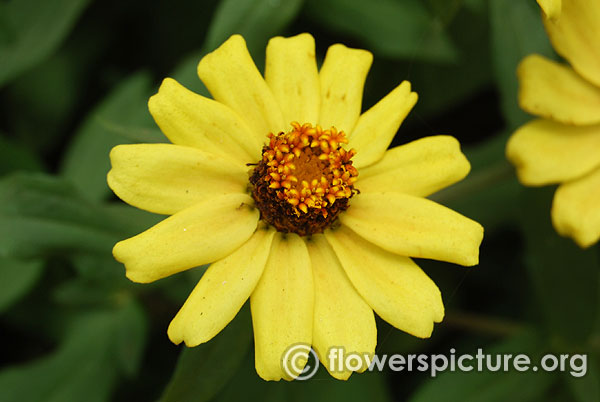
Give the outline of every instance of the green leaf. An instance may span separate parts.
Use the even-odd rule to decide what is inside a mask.
[[[525,122],[529,119],[528,115],[519,108],[517,99],[518,85],[516,70],[519,63],[527,54],[536,53],[541,54],[551,58],[555,57],[542,23],[539,7],[533,2],[506,0],[491,0],[490,5],[490,11],[492,39],[492,53],[495,77],[501,96],[501,106],[509,128],[513,129]]]
[[[322,366],[314,377],[306,381],[294,381],[289,383],[284,381],[275,382],[262,380],[257,374],[254,364],[254,353],[249,352],[243,363],[234,376],[213,401],[220,402],[235,402],[243,400],[253,401],[258,400],[268,402],[288,401],[299,402],[305,401],[328,402],[371,401],[385,402],[392,400],[386,386],[385,377],[377,372],[367,372],[359,374],[355,373],[346,381],[337,380],[330,376]]]
[[[251,401],[274,402],[287,401],[290,399],[289,390],[289,384],[284,381],[265,381],[260,378],[256,372],[255,365],[255,356],[253,351],[249,351],[234,375],[213,401],[216,402],[237,402],[243,400]]]
[[[204,344],[191,348],[184,347],[180,355],[175,372],[160,401],[165,402],[200,402],[209,400],[219,392],[233,375],[241,364],[251,344],[252,338],[249,307],[247,303],[231,323],[219,334],[213,339]]]
[[[376,372],[355,373],[346,381],[340,381],[330,376],[322,366],[319,375],[307,381],[300,381],[291,383],[288,391],[292,400],[299,402],[308,400],[316,402],[336,402],[359,401],[375,401],[384,402],[392,400],[383,377],[380,373]]]
[[[119,222],[120,228],[126,236],[133,236],[153,226],[163,220],[166,216],[156,214],[131,206],[127,204],[114,202],[101,205],[103,212],[112,221]]]
[[[37,281],[42,271],[43,263],[41,260],[24,260],[4,257],[0,257],[0,314],[6,310],[21,297],[27,293]]]
[[[74,25],[80,15],[88,4],[90,0],[55,0],[51,1],[39,0],[14,0],[0,4],[0,12],[3,16],[0,20],[2,37],[0,41],[0,86],[24,71],[38,63],[55,51]]]
[[[138,371],[142,362],[146,341],[148,329],[148,321],[144,311],[136,302],[129,302],[119,315],[117,324],[114,328],[113,338],[114,342],[114,354],[116,361],[116,368],[120,369],[126,376],[133,377]],[[121,322],[126,319],[126,323]]]
[[[12,175],[0,180],[0,256],[26,258],[37,257],[61,251],[66,252],[91,252],[108,256],[113,245],[122,237],[119,222],[113,222],[104,215],[101,209],[79,196],[77,192],[69,183],[54,177],[37,174],[20,173]]]
[[[472,166],[472,171],[465,179],[429,197],[429,198],[463,214],[483,225],[487,233],[498,227],[504,227],[518,224],[520,217],[518,210],[514,206],[519,202],[522,186],[515,177],[513,167],[506,161],[504,152],[508,133],[504,133],[493,137],[479,146],[463,149]]]
[[[400,68],[395,64],[391,64],[387,71],[379,71],[380,60],[375,62],[368,83],[378,82],[382,86],[389,87],[389,81],[400,82],[406,78],[410,81],[414,90],[418,93],[419,97],[415,110],[411,115],[418,114],[422,116],[432,118],[440,115],[453,114],[458,106],[470,100],[489,88],[493,81],[491,62],[489,52],[485,51],[489,46],[489,19],[486,8],[480,9],[473,9],[463,5],[446,28],[458,50],[459,56],[459,62],[449,64],[431,63],[410,57],[408,63]],[[430,131],[437,134],[440,130],[445,133],[448,127],[433,127]],[[427,119],[429,125],[431,120]]]
[[[439,19],[444,22],[444,25],[448,24],[454,18],[456,14],[463,5],[464,0],[426,0],[429,8],[435,16]]]
[[[577,402],[596,402],[600,400],[600,374],[596,358],[596,355],[588,354],[587,359],[587,371],[583,377],[576,377],[572,375],[567,371],[563,376]]]
[[[42,164],[35,154],[34,154],[27,148],[1,135],[0,136],[0,176],[16,170],[20,170],[37,171],[42,170]]]
[[[139,361],[145,340],[145,322],[142,311],[134,304],[130,302],[120,308],[112,311],[89,312],[80,318],[71,326],[57,351],[44,358],[21,366],[8,368],[0,372],[0,386],[3,402],[58,402],[73,401],[102,402],[108,400],[119,374],[135,369]],[[126,363],[122,359],[132,359]],[[124,355],[125,348],[129,349]]]
[[[401,1],[387,0],[374,0],[366,2],[361,0],[307,0],[307,13],[310,18],[328,29],[344,34],[351,35],[361,40],[367,48],[384,56],[395,58],[414,59],[441,62],[455,61],[458,55],[456,50],[444,29],[440,20],[434,19],[420,0],[405,0]]]
[[[65,130],[71,125],[74,117],[79,118],[79,104],[81,100],[80,96],[86,93],[86,84],[83,80],[86,68],[75,52],[64,47],[43,62],[12,80],[5,90],[6,97],[11,100],[7,102],[5,114],[8,118],[7,122],[12,134],[36,153],[45,157],[54,156],[64,145]]]
[[[53,292],[53,299],[62,306],[68,307],[89,308],[95,308],[99,306],[105,306],[114,303],[113,296],[114,289],[103,283],[99,283],[95,281],[91,280],[85,277],[68,280],[58,285]],[[120,273],[123,277],[123,271],[121,268]],[[103,259],[95,258],[97,260],[103,261]]]
[[[519,372],[513,369],[506,372],[502,371],[492,372],[487,370],[480,372],[473,371],[469,372],[452,371],[446,371],[435,378],[430,379],[408,400],[412,402],[450,401],[473,402],[503,402],[508,400],[518,402],[543,400],[542,396],[553,382],[554,378],[553,374],[540,371],[531,371]],[[490,354],[495,364],[496,355],[503,354],[527,354],[535,366],[536,359],[546,347],[537,334],[525,333],[507,339],[498,344],[483,350],[484,354]],[[477,362],[473,360],[475,367]]]
[[[599,258],[597,251],[593,248],[586,250],[580,249],[571,239],[560,237],[552,227],[550,214],[554,188],[526,189],[520,204],[523,206],[521,219],[526,242],[526,263],[545,319],[551,332],[569,342],[580,342],[585,340],[592,332],[598,312]]]
[[[149,76],[144,73],[137,73],[125,80],[96,107],[78,130],[68,149],[62,164],[61,174],[73,182],[80,191],[87,197],[93,200],[102,200],[109,195],[110,191],[106,183],[106,175],[110,169],[109,152],[115,146],[122,143],[143,142],[162,142],[166,141],[152,120],[147,108],[148,99],[151,92],[151,84]]]

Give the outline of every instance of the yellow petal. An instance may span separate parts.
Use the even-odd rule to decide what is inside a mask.
[[[271,247],[272,240],[275,230],[259,228],[247,242],[228,256],[212,264],[203,276],[169,326],[168,335],[172,342],[179,345],[183,340],[189,348],[208,341],[221,331],[235,316],[249,297],[258,282],[265,266]]]
[[[111,150],[110,156],[112,168],[107,177],[108,185],[123,201],[142,209],[161,214],[173,214],[197,203],[221,195],[232,193],[245,193],[247,184],[247,168],[242,165],[235,164],[226,159],[192,148],[168,144],[137,144],[133,145],[119,145]]]
[[[517,71],[520,85],[519,92],[519,101],[522,108],[530,113],[569,124],[583,125],[596,123],[600,122],[600,87],[596,87],[585,80],[571,68],[538,55],[530,55],[521,62]]]
[[[575,126],[565,125],[548,120],[535,120],[526,124],[517,130],[508,141],[506,151],[507,158],[515,165],[519,179],[525,185],[542,185],[570,180],[581,176],[589,172],[600,164],[600,125],[586,126]]]
[[[288,348],[298,343],[310,345],[312,340],[313,322],[314,288],[309,255],[304,241],[296,234],[284,235],[278,232],[274,237],[270,255],[261,279],[251,297],[251,308],[254,330],[256,371],[265,380],[293,379],[282,370],[282,358]],[[305,364],[308,351],[301,357]]]
[[[357,152],[356,156],[353,158],[355,166],[359,168],[370,165],[380,160],[388,147],[401,124],[404,120],[417,101],[418,97],[416,93],[411,91],[411,86],[408,81],[404,81],[397,87],[367,111],[361,115],[354,129],[350,134],[349,139],[349,148],[354,148]]]
[[[362,193],[375,192],[399,192],[419,196],[427,196],[450,185],[463,179],[470,172],[470,164],[461,151],[459,142],[452,136],[433,136],[423,138],[387,151],[378,163],[360,170],[356,186]]]
[[[600,169],[597,169],[588,175],[571,182],[565,183],[559,186],[555,194],[552,209],[552,218],[554,226],[561,235],[572,237],[582,247],[588,247],[596,243],[600,238]]]
[[[561,12],[562,4],[562,0],[536,0],[544,12],[545,16],[550,19],[555,20],[560,16]]]
[[[314,313],[313,345],[321,361],[332,376],[338,379],[347,380],[353,371],[344,370],[344,365],[334,361],[332,367],[329,352],[332,347],[344,347],[344,353],[358,353],[363,357],[371,357],[374,353],[377,340],[377,333],[374,315],[370,307],[356,291],[346,275],[338,259],[323,235],[314,235],[307,243],[312,265],[315,290]],[[364,359],[362,367],[357,371],[364,371],[368,366],[369,359]]]
[[[367,240],[389,251],[400,255],[446,261],[466,266],[478,265],[479,247],[483,237],[483,229],[480,224],[430,200],[399,193],[369,193],[357,195],[353,198],[347,211],[340,215],[341,222]]]
[[[329,47],[320,71],[321,101],[321,106],[319,118],[319,123],[322,127],[327,129],[332,126],[348,134],[352,132],[361,112],[363,89],[367,74],[370,68],[373,57],[370,52],[359,49],[352,49],[340,44],[336,44]]]
[[[571,63],[574,69],[586,79],[600,87],[600,46],[597,45],[600,41],[600,2],[596,0],[570,0],[562,2],[560,15],[554,19],[545,19],[544,22],[547,32],[556,51]]]
[[[266,51],[265,79],[281,108],[284,121],[287,125],[295,120],[301,124],[308,123],[315,125],[318,121],[320,102],[320,85],[315,53],[315,42],[313,37],[309,34],[304,33],[290,38],[276,37],[269,41]]]
[[[269,132],[276,133],[287,129],[287,123],[284,122],[279,105],[254,63],[247,49],[245,41],[240,35],[233,35],[217,49],[203,58],[198,65],[198,75],[212,95],[214,99],[228,106],[246,121],[256,136],[265,142]]]
[[[409,258],[390,253],[370,243],[342,225],[339,229],[326,231],[325,235],[335,251],[346,273],[357,290],[378,315],[393,326],[414,336],[422,338],[430,337],[435,322],[441,322],[444,316],[444,308],[439,290],[432,280]]]
[[[254,208],[252,198],[245,194],[232,194],[213,198],[181,211],[140,234],[117,243],[113,250],[114,258],[125,264],[127,277],[134,282],[146,283],[169,276],[178,272],[218,260],[228,255],[246,241],[255,230],[259,217],[259,211]]]
[[[172,79],[167,78],[162,83],[157,94],[151,97],[148,104],[149,109],[157,124],[172,143],[198,148],[204,151],[232,159],[237,162],[243,164],[257,161],[260,157],[260,153],[265,137],[256,135],[238,115],[225,105],[197,94],[187,89]]]

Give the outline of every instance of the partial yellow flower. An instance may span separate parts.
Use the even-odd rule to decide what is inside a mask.
[[[568,61],[570,65],[559,63],[536,54],[526,57],[520,64],[517,71],[520,85],[519,102],[524,110],[541,118],[518,128],[508,142],[506,151],[508,159],[516,166],[519,179],[525,185],[535,186],[559,184],[554,200],[551,213],[554,226],[561,235],[571,237],[582,247],[589,247],[600,240],[600,45],[600,2],[593,0],[558,0],[538,0],[545,14],[544,23],[555,50]]]
[[[439,289],[409,257],[437,259],[468,266],[477,264],[484,229],[477,223],[424,197],[464,178],[471,169],[455,138],[446,136],[429,137],[386,151],[398,128],[418,98],[406,81],[361,115],[363,85],[372,60],[371,53],[337,44],[330,47],[319,72],[316,64],[314,38],[307,33],[290,38],[275,37],[268,42],[265,78],[257,70],[240,35],[235,35],[200,61],[197,72],[215,100],[190,92],[172,79],[165,79],[156,95],[149,100],[150,113],[172,144],[121,145],[112,149],[108,184],[127,203],[149,211],[172,216],[139,235],[118,243],[113,250],[115,258],[125,264],[127,277],[136,282],[150,282],[206,263],[210,266],[170,325],[167,333],[173,342],[194,346],[209,340],[226,327],[249,297],[254,328],[256,372],[266,380],[292,379],[282,369],[282,357],[287,348],[298,343],[312,345],[334,377],[346,380],[352,372],[336,372],[326,365],[329,347],[344,347],[347,352],[374,353],[377,338],[374,311],[395,327],[420,338],[430,337],[434,323],[443,320],[444,310]]]

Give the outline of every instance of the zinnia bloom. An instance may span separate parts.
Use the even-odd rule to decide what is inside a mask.
[[[447,136],[429,137],[386,151],[395,133],[418,98],[405,81],[361,116],[363,85],[372,60],[371,53],[337,44],[330,47],[321,69],[317,69],[314,39],[308,33],[289,38],[276,37],[269,41],[264,79],[256,68],[241,36],[235,35],[200,61],[197,72],[215,100],[191,92],[168,78],[149,102],[150,113],[172,144],[121,145],[112,149],[108,184],[127,203],[155,213],[173,215],[143,233],[118,243],[114,248],[114,257],[125,264],[128,278],[136,282],[150,282],[200,265],[212,263],[168,328],[168,336],[174,342],[193,346],[208,341],[225,327],[250,297],[255,341],[256,372],[266,380],[291,379],[282,369],[282,356],[287,348],[298,343],[312,345],[327,368],[326,351],[333,346],[343,346],[347,352],[374,353],[376,342],[375,312],[394,326],[417,337],[430,337],[434,322],[440,322],[445,314],[439,289],[409,257],[430,258],[469,266],[477,264],[483,229],[479,224],[424,197],[463,178],[471,168],[454,138]],[[336,378],[347,379],[351,372],[331,372]]]
[[[520,86],[519,101],[523,109],[541,118],[524,125],[515,132],[507,144],[507,157],[516,166],[519,179],[523,184],[533,186],[560,184],[555,194],[551,213],[553,224],[560,235],[572,237],[581,247],[587,247],[597,242],[600,237],[600,2],[596,0],[562,0],[562,8],[560,0],[538,0],[545,14],[544,21],[547,32],[556,51],[568,61],[571,66],[556,62],[539,55],[530,55],[517,67]]]

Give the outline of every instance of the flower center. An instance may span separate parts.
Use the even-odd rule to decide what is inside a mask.
[[[348,201],[357,191],[352,187],[357,178],[358,172],[352,164],[351,159],[355,153],[354,149],[347,151],[341,145],[348,142],[343,131],[338,131],[333,127],[325,131],[319,126],[313,127],[308,123],[301,125],[294,121],[290,132],[276,134],[269,133],[269,144],[263,147],[262,159],[251,173],[250,179],[252,195],[263,219],[282,232],[293,232],[303,236],[321,232],[337,218],[338,214],[348,208]]]

